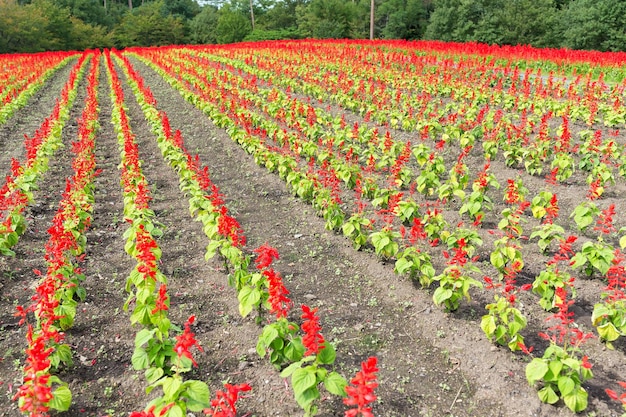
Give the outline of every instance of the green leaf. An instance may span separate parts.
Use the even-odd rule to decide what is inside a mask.
[[[481,324],[481,328],[486,335],[491,338],[491,336],[495,332],[496,326],[495,317],[494,317],[490,315],[486,315],[482,317]]]
[[[315,386],[306,390],[299,394],[296,394],[296,400],[301,407],[306,410],[310,407],[311,403],[320,397],[319,391]],[[313,415],[308,413],[305,415]]]
[[[72,399],[72,395],[70,389],[66,385],[62,385],[53,390],[53,396],[52,400],[48,404],[48,406],[53,409],[59,411],[67,411],[70,407]]]
[[[177,392],[182,384],[180,377],[173,376],[175,377],[166,378],[163,383],[163,387],[164,397],[168,399],[173,399],[178,397]]]
[[[180,405],[176,404],[171,408],[164,414],[164,417],[185,417],[184,411],[183,410]]]
[[[413,262],[407,259],[408,258],[401,257],[396,261],[395,266],[395,272],[400,275],[402,275],[405,271],[409,269],[413,266]]]
[[[577,413],[586,409],[588,404],[588,393],[581,386],[571,394],[562,396],[567,407],[572,411]]]
[[[453,293],[454,292],[450,289],[445,289],[441,287],[440,287],[435,290],[435,291],[433,295],[433,299],[436,305],[440,305],[446,301],[444,300],[446,300],[452,297]]]
[[[305,350],[303,345],[299,339],[289,341],[286,345],[283,352],[286,358],[290,361],[297,361],[301,360],[304,354]]]
[[[544,375],[544,378],[547,378],[551,373],[552,377],[551,380],[557,380],[560,374],[563,367],[563,362],[560,361],[562,360],[551,360],[549,364],[549,368],[550,374]]]
[[[131,324],[134,324],[138,322],[142,324],[146,324],[150,322],[151,311],[151,307],[147,305],[137,305],[132,314],[130,318]]]
[[[155,330],[145,329],[143,329],[137,333],[135,339],[135,348],[138,348],[142,346],[152,339],[154,334]]]
[[[571,267],[575,269],[579,268],[584,265],[587,261],[587,259],[583,253],[582,252],[578,252],[575,256],[571,258],[570,263]]]
[[[131,360],[134,370],[140,370],[148,368],[150,364],[149,358],[147,352],[142,348],[135,348]]]
[[[326,377],[323,382],[326,390],[332,394],[343,397],[346,397],[346,391],[345,389],[347,385],[347,381],[341,375],[336,372],[330,372]]]
[[[525,371],[527,380],[528,380],[529,384],[533,385],[537,381],[542,379],[549,370],[548,365],[542,360],[538,358],[535,358],[528,364]]]
[[[555,393],[551,386],[547,386],[538,391],[538,395],[541,401],[548,404],[552,404],[556,403],[559,399],[558,395]]]
[[[186,387],[185,393],[188,398],[187,405],[189,411],[199,412],[206,408],[210,407],[210,392],[207,384],[201,381],[195,380],[190,380],[183,383]]]
[[[145,372],[145,376],[148,383],[151,384],[155,382],[161,378],[164,374],[164,370],[162,368],[156,367],[149,367]]]
[[[336,357],[336,353],[335,349],[332,344],[326,342],[324,348],[317,354],[317,358],[320,363],[325,364],[333,364],[334,362]]]
[[[317,381],[316,379],[315,370],[308,367],[305,368],[299,368],[294,371],[291,379],[294,392],[297,396],[309,389],[315,386]]]
[[[243,286],[238,295],[240,313],[242,317],[246,317],[258,303],[260,301],[261,295],[260,291],[256,288],[248,286]]]
[[[72,352],[70,347],[66,344],[62,344],[55,347],[54,356],[57,357],[61,364],[62,363],[63,363],[67,365],[71,365],[72,363]]]
[[[597,326],[603,322],[607,316],[611,315],[611,310],[606,304],[602,303],[596,303],[594,307],[591,319],[594,326]]]
[[[562,396],[564,396],[568,395],[575,389],[576,385],[573,379],[566,375],[559,377],[558,382],[558,389]]]
[[[597,327],[598,333],[602,340],[609,342],[611,342],[616,340],[622,335],[611,322],[608,322],[604,324]]]
[[[207,261],[214,257],[218,249],[221,244],[221,241],[216,240],[212,240],[206,248],[205,259]]]
[[[292,375],[295,371],[295,370],[300,368],[302,365],[302,361],[300,361],[291,364],[287,367],[280,373],[280,377],[283,378],[287,378]]]

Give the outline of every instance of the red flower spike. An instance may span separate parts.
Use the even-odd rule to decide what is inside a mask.
[[[374,390],[378,385],[376,381],[376,374],[378,371],[376,357],[371,357],[361,364],[361,369],[350,382],[352,386],[345,387],[348,397],[343,399],[344,404],[350,406],[356,406],[356,408],[350,409],[345,412],[345,417],[355,417],[359,416],[368,417],[373,417],[372,409],[368,405],[377,399]]]
[[[254,250],[254,252],[258,255],[255,261],[257,269],[261,270],[270,266],[274,259],[279,259],[279,255],[278,251],[274,248],[268,245],[267,241],[265,244]]]
[[[189,350],[195,345],[199,351],[203,351],[202,347],[200,346],[195,338],[195,334],[190,330],[190,326],[195,320],[195,316],[191,315],[185,324],[185,328],[182,334],[176,337],[176,343],[174,347],[174,350],[177,354],[179,358],[185,357],[191,360],[194,365],[197,366],[197,364]]]
[[[269,296],[268,300],[271,306],[270,311],[275,314],[277,318],[286,317],[293,302],[286,296],[290,293],[289,292],[283,283],[282,279],[279,274],[272,269],[263,271],[263,275],[267,278],[269,286]]]
[[[306,349],[305,355],[315,355],[325,347],[325,339],[320,333],[321,327],[319,324],[319,318],[316,314],[318,309],[316,308],[311,309],[307,305],[302,305],[301,308],[303,312],[301,317],[305,320],[302,325],[302,329],[306,334],[302,337],[302,342]]]
[[[248,384],[233,385],[226,383],[224,385],[226,392],[219,390],[216,393],[216,399],[211,401],[211,409],[203,409],[203,414],[214,417],[236,417],[237,412],[235,404],[238,399],[241,392],[249,391],[253,388]]]
[[[156,417],[154,414],[155,406],[151,406],[147,411],[136,412],[131,412],[129,416],[130,417]]]
[[[169,309],[168,305],[169,297],[167,293],[167,289],[165,284],[162,284],[159,288],[159,290],[155,308],[151,312],[152,316],[160,311],[166,311]]]

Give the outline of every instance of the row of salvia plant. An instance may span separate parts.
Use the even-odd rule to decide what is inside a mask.
[[[21,317],[20,323],[27,325],[27,344],[25,365],[23,369],[23,381],[14,397],[23,413],[32,416],[45,416],[50,410],[65,411],[69,409],[72,396],[67,383],[61,380],[58,375],[61,370],[72,365],[72,353],[69,344],[65,343],[66,336],[65,332],[73,326],[78,302],[84,300],[86,294],[82,284],[84,277],[80,264],[85,255],[87,230],[91,222],[94,198],[93,180],[97,174],[94,150],[96,133],[98,129],[98,81],[100,52],[85,52],[79,59],[65,87],[62,98],[44,124],[51,126],[38,130],[50,134],[41,137],[40,145],[35,147],[23,170],[17,165],[17,173],[41,177],[44,172],[33,173],[32,167],[47,167],[47,160],[54,153],[50,151],[62,146],[61,133],[77,93],[78,87],[89,62],[91,66],[87,79],[88,85],[84,108],[78,123],[78,138],[72,145],[73,160],[72,165],[73,176],[67,178],[64,192],[57,211],[48,230],[49,238],[45,246],[46,272],[35,270],[40,279],[30,304],[17,307],[17,315]],[[31,201],[33,186],[27,190]],[[17,183],[23,184],[17,175]]]
[[[246,254],[245,235],[237,220],[230,215],[218,187],[210,180],[208,169],[201,166],[198,156],[192,156],[185,147],[180,131],[172,132],[167,115],[158,109],[156,101],[141,77],[134,69],[126,57],[116,54],[119,63],[122,67],[141,107],[157,138],[157,143],[167,163],[178,173],[181,190],[188,196],[190,212],[202,225],[209,242],[206,252],[207,260],[219,254],[223,259],[229,271],[229,283],[237,289],[240,313],[245,317],[255,310],[260,316],[269,312],[273,320],[262,329],[257,346],[260,357],[267,357],[286,379],[290,377],[295,398],[307,415],[316,415],[322,384],[329,393],[343,397],[346,405],[355,407],[347,411],[345,415],[372,412],[368,404],[376,400],[373,391],[376,386],[376,357],[370,358],[362,364],[362,369],[352,380],[353,385],[349,386],[345,378],[332,369],[336,356],[334,346],[325,340],[322,334],[317,309],[302,304],[301,326],[287,318],[293,303],[279,273],[271,267],[272,261],[280,256],[273,247],[266,244],[252,251],[256,256],[253,270],[251,254]]]

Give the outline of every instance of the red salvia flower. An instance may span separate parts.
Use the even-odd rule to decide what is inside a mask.
[[[176,337],[176,343],[174,347],[174,350],[177,354],[179,358],[185,357],[191,360],[194,365],[197,366],[197,364],[189,350],[195,345],[202,353],[203,350],[195,338],[195,334],[190,330],[190,326],[195,320],[195,316],[191,315],[185,324],[185,328],[182,334]]]
[[[266,243],[253,251],[258,255],[255,261],[257,269],[261,270],[270,266],[274,259],[279,259],[278,251]]]
[[[236,417],[237,412],[235,404],[238,399],[241,392],[249,391],[253,388],[248,384],[244,384],[232,385],[227,383],[223,385],[227,392],[219,390],[216,393],[216,399],[211,400],[211,409],[203,409],[203,414],[214,417]]]
[[[152,316],[160,311],[166,311],[170,308],[168,306],[169,298],[165,284],[162,284],[159,288],[158,296],[156,300],[156,306],[151,312]]]
[[[602,211],[597,221],[597,225],[594,228],[594,230],[599,231],[604,234],[609,234],[615,232],[615,228],[613,224],[613,218],[615,214],[615,205],[611,204],[608,208]]]
[[[377,399],[374,390],[378,385],[376,381],[376,374],[378,371],[376,357],[371,357],[361,364],[361,369],[350,382],[352,386],[345,387],[348,397],[343,399],[344,404],[350,406],[357,406],[345,412],[345,417],[355,417],[359,416],[368,417],[373,417],[372,409],[368,405]]]
[[[289,292],[283,283],[282,279],[279,274],[272,269],[263,271],[263,275],[267,278],[269,289],[269,296],[268,300],[271,306],[270,311],[275,314],[277,318],[286,317],[289,310],[292,304],[291,300],[287,296]]]
[[[599,199],[602,193],[601,187],[602,183],[600,182],[603,181],[599,178],[590,183],[589,189],[587,194],[587,198],[590,200],[594,200]]]
[[[545,224],[553,224],[554,220],[558,219],[559,209],[557,195],[553,194],[551,199],[549,203],[545,208],[546,212],[546,216],[543,222]]]
[[[155,406],[151,406],[147,411],[136,412],[131,412],[129,416],[130,417],[156,417],[154,413]]]
[[[613,390],[609,389],[605,389],[605,391],[610,398],[614,400],[619,401],[626,410],[626,391],[619,395]],[[620,382],[622,381],[618,382],[618,383],[622,389],[626,390],[626,382]]]
[[[306,349],[305,355],[315,355],[325,347],[325,342],[324,337],[320,334],[321,327],[319,323],[319,317],[316,315],[318,308],[311,308],[303,304],[301,307],[303,313],[301,317],[305,320],[302,325],[302,329],[305,333],[302,339],[302,342],[307,350]]]

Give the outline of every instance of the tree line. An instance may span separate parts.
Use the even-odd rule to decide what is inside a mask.
[[[316,38],[369,38],[371,0],[205,0],[200,4],[193,0],[0,0],[0,53],[31,52],[50,50],[80,50],[92,48],[164,45],[169,44],[231,43],[249,40]],[[473,41],[491,44],[521,44],[543,47],[626,51],[626,0],[375,0],[374,37],[386,39],[432,39],[462,42]]]

